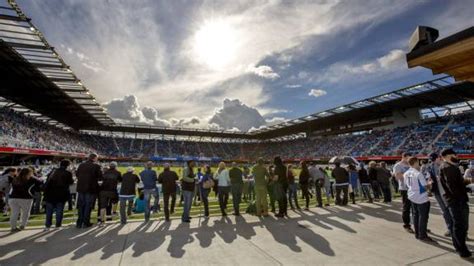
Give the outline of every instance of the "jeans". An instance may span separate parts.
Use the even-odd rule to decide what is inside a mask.
[[[381,192],[380,185],[378,181],[374,180],[372,181],[371,181],[373,193],[374,193],[374,197],[375,199],[379,199],[382,193]]]
[[[190,212],[192,204],[193,197],[194,195],[194,191],[187,191],[183,190],[183,199],[184,203],[183,204],[183,208],[182,221],[189,221],[190,217]]]
[[[294,209],[296,205],[297,210],[298,209],[300,209],[298,202],[297,195],[297,184],[295,183],[291,183],[293,184],[289,184],[288,193],[288,200],[291,208]],[[295,204],[294,206],[293,204],[293,200]]]
[[[365,183],[361,184],[361,186],[362,192],[365,198],[369,200],[370,203],[371,201],[372,203],[373,199],[371,195],[371,184],[367,183]]]
[[[427,237],[427,227],[429,216],[430,204],[429,200],[428,202],[421,204],[417,204],[412,202],[413,210],[413,217],[414,225],[415,237],[418,239],[422,239]]]
[[[52,224],[52,220],[53,212],[55,212],[56,218],[56,223],[55,225],[57,228],[62,226],[63,215],[65,203],[63,202],[58,202],[54,203],[50,202],[46,202],[46,216],[45,227],[50,228]]]
[[[452,220],[451,215],[445,202],[443,196],[438,193],[433,193],[438,204],[442,212],[443,216],[444,219],[447,226],[447,229],[450,231],[452,227]]]
[[[208,196],[210,192],[210,189],[205,189],[202,187],[200,187],[200,194],[201,200],[204,205],[204,216],[209,216],[209,203]]]
[[[234,214],[239,215],[240,211],[240,206],[242,195],[242,191],[243,185],[241,184],[232,184],[231,188],[232,194],[232,199],[234,211]]]
[[[469,254],[469,250],[466,245],[466,241],[467,233],[469,225],[469,207],[467,202],[462,202],[459,201],[448,204],[448,209],[452,219],[452,225],[450,229],[451,233],[452,239],[453,244],[456,250],[460,255]]]
[[[151,208],[151,198],[153,197],[155,200],[154,204],[153,209],[158,210],[159,194],[157,190],[158,189],[145,189],[143,190],[145,202],[145,219],[147,222],[150,218]]]
[[[315,183],[316,197],[317,203],[319,207],[322,207],[323,203],[322,202],[322,187],[321,182],[323,182],[324,181],[317,180]]]
[[[253,181],[249,181],[248,184],[248,195],[247,200],[250,201],[254,200],[256,196],[255,195],[255,183]]]
[[[219,204],[222,215],[226,215],[227,202],[228,202],[230,187],[228,186],[226,187],[218,187],[218,196]]]
[[[91,193],[78,193],[77,205],[78,211],[78,218],[76,224],[77,227],[88,226],[92,225],[91,224],[90,220],[91,212],[94,206],[96,195]]]
[[[10,224],[12,229],[15,229],[19,217],[21,212],[21,225],[22,227],[26,227],[29,218],[32,205],[33,201],[33,199],[28,199],[10,198],[9,201],[10,209],[11,207]]]
[[[255,186],[256,204],[256,215],[258,216],[263,214],[264,215],[268,215],[268,210],[267,191],[267,187],[265,186]]]
[[[41,201],[42,197],[41,192],[34,192],[33,197],[33,205],[31,210],[31,214],[39,214],[41,209]]]
[[[173,192],[169,193],[164,193],[163,196],[164,207],[165,219],[169,221],[170,215],[174,213],[174,211],[176,200],[176,192]],[[169,207],[169,201],[171,197],[171,207]]]
[[[390,183],[379,183],[384,198],[384,202],[387,203],[392,201],[392,197],[391,192]]]
[[[405,190],[400,190],[400,191],[402,198],[402,218],[404,225],[405,228],[410,227],[410,218],[411,206],[411,202],[408,198],[407,191]]]
[[[305,200],[305,207],[308,208],[309,208],[310,195],[309,194],[309,185],[307,184],[300,184],[300,189],[301,187],[303,197]]]
[[[348,203],[348,185],[336,185],[336,197],[335,201],[336,205],[347,205]],[[341,192],[344,194],[342,200],[341,197]]]
[[[276,200],[274,190],[274,184],[273,182],[269,184],[268,183],[267,190],[269,195],[271,211],[274,212],[275,212],[275,202]]]
[[[279,196],[278,201],[278,214],[281,215],[287,215],[287,207],[288,203],[287,196],[287,188],[283,187],[282,188],[282,195]]]
[[[134,195],[129,195],[131,196],[120,196],[119,200],[120,204],[120,220],[122,224],[125,224],[127,221],[127,216],[131,215],[133,206],[133,202],[135,197]],[[128,202],[128,207],[127,205]]]

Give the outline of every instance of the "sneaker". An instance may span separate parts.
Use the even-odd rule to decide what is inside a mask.
[[[331,206],[329,205],[331,204],[327,203],[323,205],[326,207]]]
[[[190,219],[184,219],[186,220],[182,220],[182,222],[186,223],[190,223],[191,222]]]
[[[451,237],[451,233],[449,230],[445,232],[444,235],[446,237]]]
[[[412,228],[408,226],[409,227],[404,227],[405,230],[409,233],[414,234],[415,233],[413,229]]]
[[[19,230],[24,230],[25,228],[25,226],[21,225],[19,228]]]
[[[306,207],[305,209],[304,207],[304,211],[309,211],[309,208]]]
[[[51,228],[47,227],[43,229],[43,232],[48,232],[51,230],[49,229]]]
[[[426,237],[420,238],[418,239],[421,241],[431,243],[429,242],[434,243],[437,241],[435,241],[431,238],[427,236]]]
[[[16,228],[12,228],[10,231],[10,232],[15,233],[16,232],[20,232],[21,230],[19,228],[15,227]]]
[[[460,256],[462,258],[470,258],[472,255],[472,253],[468,251],[467,253],[461,253]]]

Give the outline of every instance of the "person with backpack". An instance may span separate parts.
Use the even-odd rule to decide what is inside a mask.
[[[69,160],[62,160],[59,165],[59,168],[52,170],[48,176],[46,181],[44,185],[44,200],[46,204],[46,208],[45,231],[49,231],[52,224],[52,220],[53,212],[55,212],[56,220],[55,227],[58,228],[62,226],[62,222],[64,210],[65,203],[69,197],[69,186],[74,182],[72,173],[67,169],[71,163]]]
[[[118,195],[117,191],[118,183],[122,175],[117,169],[117,162],[111,162],[108,169],[103,173],[103,178],[99,194],[99,211],[100,221],[99,225],[105,224],[107,211],[109,211],[112,215],[113,206],[117,204],[118,200]]]
[[[207,219],[209,216],[209,205],[208,196],[212,187],[214,186],[213,176],[211,171],[211,167],[208,165],[206,165],[204,174],[202,175],[201,176],[198,182],[199,184],[199,191],[201,200],[204,205],[204,215]]]
[[[11,209],[10,224],[11,228],[11,232],[17,232],[22,230],[26,227],[30,214],[33,202],[33,195],[35,191],[38,191],[42,184],[42,182],[34,177],[34,169],[29,167],[20,170],[17,176],[13,178],[11,183],[12,187],[11,192],[9,196],[9,201]],[[19,228],[17,228],[17,221],[21,213],[21,223]]]
[[[119,194],[120,208],[120,216],[121,224],[124,225],[127,223],[127,216],[130,216],[132,212],[134,201],[136,194],[136,186],[140,181],[139,177],[134,172],[134,167],[128,167],[127,172],[123,176],[119,177],[119,182],[121,182],[121,186]],[[128,207],[127,205],[128,202]]]
[[[177,182],[179,178],[178,175],[175,171],[170,170],[170,164],[165,163],[163,172],[159,174],[158,183],[162,184],[163,198],[164,209],[165,219],[168,223],[170,220],[170,214],[173,214],[176,201],[177,187],[178,189]],[[169,203],[171,197],[171,208]]]

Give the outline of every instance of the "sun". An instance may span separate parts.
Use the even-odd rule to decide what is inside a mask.
[[[193,50],[197,61],[204,64],[213,69],[221,69],[226,66],[230,65],[237,56],[238,39],[237,32],[231,24],[222,20],[211,20],[204,23],[196,32],[194,36]]]

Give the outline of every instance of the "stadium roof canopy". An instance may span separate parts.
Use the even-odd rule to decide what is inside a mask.
[[[81,82],[55,50],[46,40],[42,34],[21,11],[14,1],[8,1],[9,6],[0,4],[0,75],[1,79],[0,94],[4,101],[9,101],[47,117],[72,128],[78,129],[88,127],[104,126],[114,124],[114,122]]]
[[[452,76],[459,81],[470,81],[474,82],[474,27],[470,27],[460,32],[428,45],[423,46],[411,52],[406,55],[409,68],[420,66],[431,69],[434,74],[446,73]]]
[[[472,110],[472,105],[468,102],[474,99],[474,83],[468,82],[455,83],[451,77],[445,77],[408,87],[363,100],[351,103],[300,118],[292,120],[253,132],[255,136],[261,139],[269,139],[300,132],[311,132],[334,128],[339,126],[359,123],[389,117],[397,110],[404,110],[412,108],[418,108],[422,109],[440,107],[457,103],[466,103]]]

